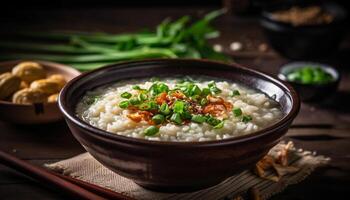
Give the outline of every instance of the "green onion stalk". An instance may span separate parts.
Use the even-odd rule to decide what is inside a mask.
[[[231,59],[221,53],[215,52],[207,40],[219,36],[219,32],[211,26],[211,22],[216,18],[224,13],[222,9],[207,14],[201,19],[191,23],[191,18],[187,16],[182,17],[174,21],[167,19],[160,23],[153,32],[145,32],[118,34],[96,33],[64,32],[22,32],[14,33],[16,40],[0,40],[0,49],[5,51],[0,56],[0,60],[23,59],[29,60],[34,59],[45,60],[64,63],[82,71],[88,71],[106,65],[118,62],[151,58],[193,58],[198,59],[203,58],[224,61],[231,61]],[[44,41],[49,41],[47,42],[34,43],[33,40]]]

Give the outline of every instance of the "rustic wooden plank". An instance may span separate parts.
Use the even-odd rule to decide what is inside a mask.
[[[18,184],[14,184],[0,185],[0,189],[1,199],[4,200],[17,200],[21,199],[30,200],[40,200],[44,199],[57,200],[71,199],[71,197],[70,197],[58,192],[51,189],[50,190],[33,181],[31,182]]]
[[[84,151],[80,144],[73,137],[64,121],[56,123],[37,126],[26,126],[14,125],[0,122],[0,133],[1,137],[0,144],[0,148],[8,152],[14,153],[17,157],[25,159],[28,158],[44,159],[51,158],[59,158],[63,159],[80,153]]]

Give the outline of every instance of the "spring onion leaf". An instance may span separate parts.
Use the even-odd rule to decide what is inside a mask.
[[[198,123],[202,123],[206,121],[206,117],[202,115],[193,115],[191,119],[191,121]]]
[[[128,107],[129,106],[129,102],[127,101],[122,101],[119,103],[119,107],[124,109]]]
[[[244,115],[242,118],[242,122],[247,123],[252,120],[252,117],[248,115]]]
[[[165,118],[163,115],[159,114],[156,115],[152,117],[152,121],[156,124],[160,124],[164,122]]]
[[[147,136],[153,136],[157,134],[159,132],[159,128],[155,126],[151,126],[149,127],[144,130],[144,135]]]
[[[159,109],[160,113],[165,114],[163,115],[167,115],[170,114],[170,110],[168,104],[164,103],[163,102]]]
[[[182,122],[181,115],[178,113],[173,113],[170,119],[171,121],[179,125],[183,123]]]
[[[121,97],[124,98],[128,99],[133,95],[131,93],[125,92],[121,94]]]
[[[234,108],[233,111],[235,117],[238,117],[242,115],[242,110],[239,108]]]

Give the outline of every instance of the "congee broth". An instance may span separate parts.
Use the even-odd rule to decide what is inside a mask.
[[[234,82],[201,76],[180,78],[173,77],[158,79],[154,78],[150,79],[124,80],[88,91],[77,105],[76,113],[80,118],[93,126],[112,133],[129,137],[160,141],[204,141],[217,140],[249,134],[269,126],[283,117],[278,103],[263,93]]]

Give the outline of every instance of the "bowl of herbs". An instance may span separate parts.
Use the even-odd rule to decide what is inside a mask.
[[[340,75],[338,71],[333,67],[329,65],[319,63],[311,62],[292,62],[282,66],[278,75],[279,78],[290,83],[300,95],[301,100],[306,101],[321,101],[332,96],[337,90],[339,83],[340,79]]]

